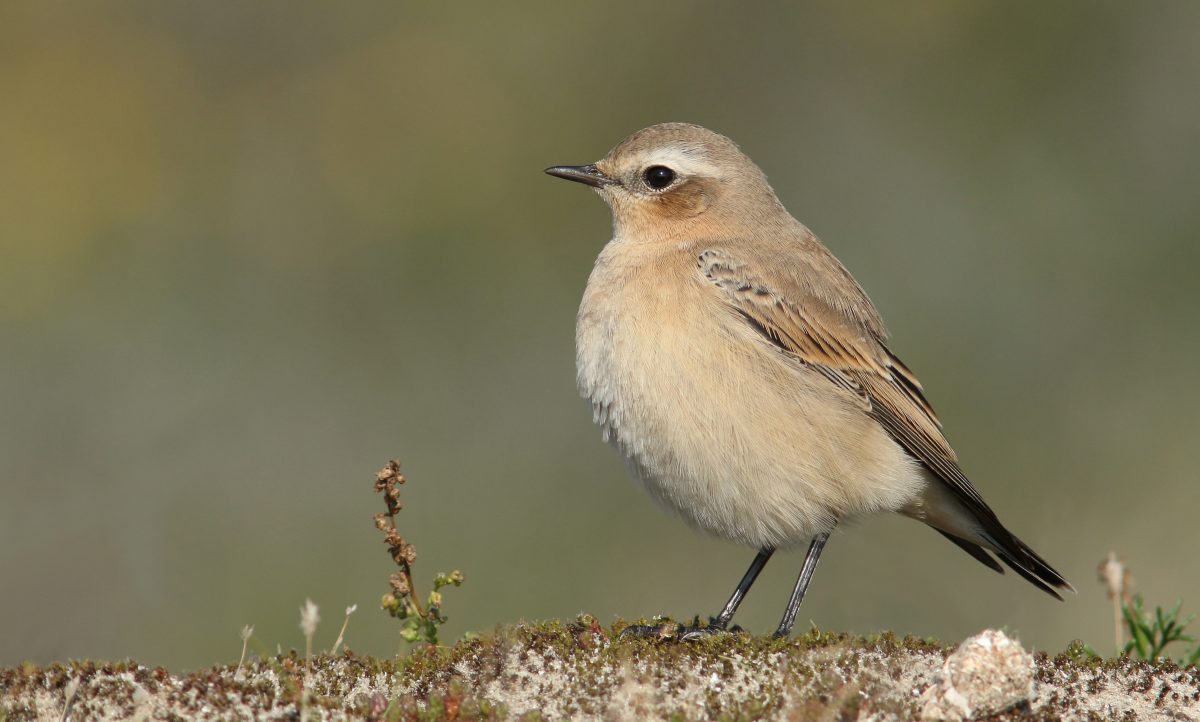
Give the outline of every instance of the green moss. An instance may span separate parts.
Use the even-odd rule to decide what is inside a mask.
[[[554,690],[553,708],[572,715],[603,717],[614,700],[635,709],[648,704],[668,719],[744,720],[787,717],[850,720],[869,714],[905,719],[915,714],[913,665],[935,670],[951,649],[935,641],[887,632],[865,636],[811,629],[784,641],[742,633],[713,636],[693,642],[623,636],[625,621],[605,627],[586,614],[573,621],[512,625],[444,647],[422,646],[400,660],[378,659],[351,654],[313,656],[311,676],[296,653],[248,661],[239,677],[232,666],[221,666],[177,676],[130,662],[106,663],[79,661],[38,667],[28,664],[0,669],[0,722],[31,720],[47,712],[33,708],[36,699],[61,705],[69,681],[83,680],[76,710],[90,710],[101,704],[130,717],[149,695],[181,719],[201,711],[231,718],[249,709],[257,713],[305,709],[314,719],[333,716],[410,721],[539,719],[542,713],[520,697],[523,687]],[[1167,661],[1153,664],[1125,657],[1105,660],[1087,654],[1079,643],[1054,656],[1037,655],[1036,679],[1051,692],[1036,710],[1015,710],[993,719],[1053,719],[1078,715],[1088,697],[1112,689],[1118,678],[1123,690],[1160,705],[1200,703],[1200,677],[1195,668],[1182,669]],[[519,716],[504,705],[516,699]],[[897,685],[909,685],[904,695],[893,692]]]

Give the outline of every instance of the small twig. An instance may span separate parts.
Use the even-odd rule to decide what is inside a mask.
[[[344,621],[338,636],[331,650],[330,654],[335,655],[343,641],[350,617],[357,610],[357,604],[346,607]]]
[[[250,625],[245,625],[241,631],[241,637],[243,645],[237,668],[235,672],[235,678],[241,679],[243,665],[247,654],[248,640],[253,636],[254,628]]]
[[[1130,590],[1132,586],[1132,578],[1126,565],[1119,559],[1114,551],[1110,551],[1106,559],[1102,561],[1097,570],[1099,580],[1106,586],[1107,594],[1113,605],[1114,632],[1115,644],[1118,653],[1124,648],[1123,631],[1123,616],[1122,605],[1129,600]]]
[[[73,708],[81,682],[81,678],[77,677],[73,677],[68,682],[64,690],[64,709],[61,718],[61,722],[67,722]]]

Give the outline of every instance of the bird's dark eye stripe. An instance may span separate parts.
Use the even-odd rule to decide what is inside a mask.
[[[674,181],[676,176],[673,170],[665,166],[655,165],[646,169],[644,173],[644,178],[647,186],[655,190],[660,190],[666,188]]]

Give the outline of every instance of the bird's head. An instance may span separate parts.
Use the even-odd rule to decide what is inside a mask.
[[[680,123],[665,123],[648,127],[631,135],[596,163],[582,166],[557,166],[546,169],[545,173],[594,187],[611,207],[618,236],[630,236],[649,239],[695,233],[698,225],[725,225],[735,220],[778,211],[781,207],[761,170],[726,137],[696,125]]]

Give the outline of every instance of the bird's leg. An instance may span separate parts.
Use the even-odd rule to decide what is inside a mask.
[[[775,551],[774,548],[765,548],[760,550],[724,607],[717,617],[710,620],[710,626],[717,626],[723,629],[727,627],[750,588]]]
[[[794,624],[797,613],[816,568],[821,553],[829,536],[829,532],[824,532],[814,535],[784,615],[773,637],[780,638],[788,636]]]
[[[759,551],[721,612],[715,617],[711,617],[708,625],[704,627],[694,626],[683,626],[672,632],[664,625],[634,625],[626,628],[622,633],[638,636],[657,637],[676,636],[681,639],[693,639],[726,631],[730,622],[748,591],[774,552],[774,548],[764,548]]]
[[[719,614],[715,617],[710,617],[709,624],[704,627],[684,627],[679,632],[680,639],[693,639],[727,631],[729,623],[752,585],[774,552],[774,548],[764,548],[759,551],[731,596]]]

